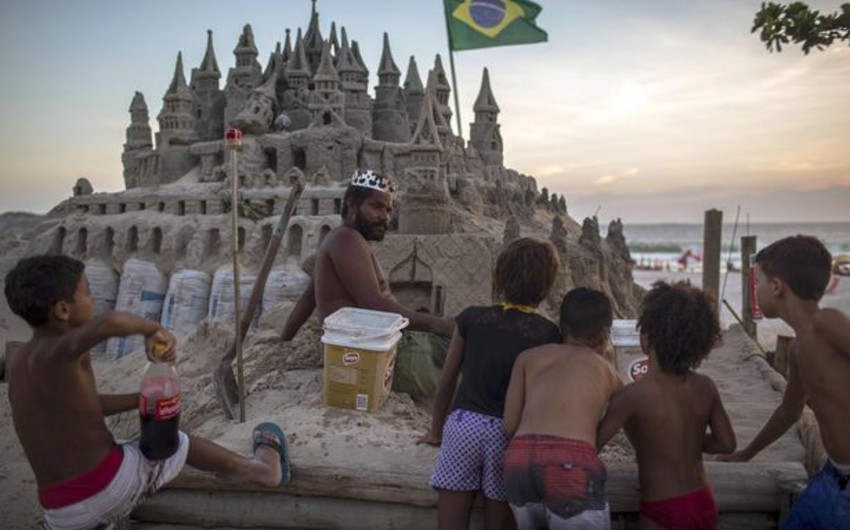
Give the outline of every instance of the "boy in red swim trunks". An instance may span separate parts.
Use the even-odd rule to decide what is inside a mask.
[[[641,529],[704,530],[715,528],[719,521],[717,508],[705,476],[702,458],[703,453],[731,453],[737,445],[734,432],[715,385],[710,378],[694,371],[719,339],[720,329],[713,303],[704,292],[683,282],[672,284],[657,281],[644,300],[638,324],[642,349],[649,357],[649,373],[638,382],[628,385],[613,398],[598,430],[597,443],[600,449],[622,426],[635,449],[639,469]]]
[[[559,321],[564,344],[547,344],[522,352],[514,366],[505,403],[504,429],[513,436],[506,452],[504,462],[507,497],[520,530],[564,530],[592,528],[598,530],[610,529],[610,513],[605,499],[606,469],[596,453],[596,432],[599,421],[612,394],[622,387],[620,377],[603,356],[608,340],[613,314],[610,301],[604,293],[586,288],[575,288],[563,298]]]
[[[45,511],[45,528],[56,529],[111,528],[151,494],[176,476],[185,463],[202,470],[214,472],[232,482],[274,486],[287,481],[289,473],[285,439],[279,427],[268,423],[258,425],[254,431],[254,457],[245,458],[209,441],[179,432],[179,446],[175,454],[165,460],[150,461],[141,454],[138,441],[117,445],[103,417],[138,408],[138,394],[98,394],[88,349],[109,338],[140,334],[145,336],[147,358],[152,361],[171,361],[175,360],[174,337],[157,323],[128,313],[112,312],[94,318],[94,304],[82,262],[65,256],[39,256],[22,259],[5,278],[5,294],[11,309],[32,327],[33,337],[8,359],[9,396],[15,429],[35,475],[39,490],[39,500]],[[166,346],[160,354],[154,355],[152,346],[159,342]]]

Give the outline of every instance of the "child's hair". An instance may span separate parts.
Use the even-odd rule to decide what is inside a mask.
[[[609,298],[602,292],[582,287],[570,290],[564,297],[560,309],[560,329],[564,338],[572,337],[587,340],[595,347],[605,342],[611,327],[613,318],[613,309]]]
[[[667,283],[660,281],[653,283],[652,288],[644,298],[638,324],[639,332],[648,339],[649,345],[654,351],[662,371],[677,374],[683,374],[697,367],[720,339],[720,329],[715,304],[705,292],[685,282]]]
[[[831,276],[832,258],[829,252],[817,238],[803,235],[797,235],[784,238],[769,245],[757,253],[755,260],[765,275],[769,278],[777,277],[786,283],[797,296],[805,300],[818,301],[823,295]]]
[[[78,283],[84,272],[84,264],[78,260],[64,255],[47,255],[23,258],[17,264],[5,277],[5,295],[11,310],[34,328],[47,323],[49,314],[55,304],[61,301],[73,302]]]
[[[514,241],[498,256],[496,266],[494,278],[495,290],[497,294],[501,294],[504,300],[511,303],[536,306],[549,294],[559,269],[560,263],[555,248],[551,243],[528,238],[521,238]]]

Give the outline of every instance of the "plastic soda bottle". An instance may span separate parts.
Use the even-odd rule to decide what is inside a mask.
[[[166,459],[175,453],[179,444],[178,432],[181,401],[179,378],[172,364],[164,362],[148,362],[141,380],[139,396],[140,430],[140,449],[144,456],[150,460],[161,460]],[[165,346],[162,342],[153,346],[154,355],[161,353]]]

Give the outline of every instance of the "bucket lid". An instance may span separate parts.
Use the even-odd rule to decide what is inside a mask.
[[[401,332],[397,331],[389,335],[377,337],[355,337],[347,334],[330,332],[326,330],[320,339],[322,343],[342,347],[348,347],[379,352],[386,352],[393,348],[401,338]]]
[[[408,326],[410,320],[397,313],[387,312],[351,307],[343,307],[324,319],[323,330],[334,333],[344,333],[354,337],[380,337],[393,334]]]

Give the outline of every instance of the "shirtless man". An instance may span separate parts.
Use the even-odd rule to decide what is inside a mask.
[[[623,385],[619,376],[604,356],[613,316],[611,304],[605,293],[584,288],[575,288],[564,297],[560,312],[560,324],[564,344],[549,344],[530,349],[521,354],[515,363],[507,393],[504,416],[504,429],[513,436],[505,456],[505,479],[508,498],[520,530],[544,528],[557,529],[588,528],[605,529],[610,527],[609,509],[605,499],[606,469],[597,456],[596,445],[597,426],[610,397]]]
[[[716,528],[719,520],[718,510],[704,472],[703,453],[732,453],[736,444],[735,436],[717,389],[711,378],[694,371],[719,339],[720,329],[713,302],[704,292],[683,282],[672,284],[657,281],[644,298],[638,325],[642,350],[648,355],[649,373],[637,382],[625,387],[613,397],[597,434],[597,446],[601,449],[622,426],[634,448],[638,465],[640,492],[640,529],[707,530]]]
[[[292,340],[300,328],[316,309],[319,322],[342,307],[355,307],[397,313],[409,319],[409,330],[428,332],[449,337],[454,330],[454,319],[439,317],[413,311],[400,304],[392,295],[384,274],[374,257],[369,241],[382,241],[389,227],[394,187],[389,178],[374,171],[360,170],[355,172],[344,196],[341,212],[343,223],[329,232],[320,245],[316,255],[311,282],[294,307],[283,328],[282,337],[284,341]],[[404,362],[404,352],[399,350],[399,362]],[[439,369],[434,377],[439,378]]]
[[[110,312],[95,318],[94,305],[82,262],[65,256],[37,256],[22,259],[5,278],[5,294],[11,309],[32,327],[33,337],[10,356],[7,367],[9,400],[15,430],[35,475],[40,503],[45,510],[45,527],[62,529],[105,528],[125,517],[150,494],[175,477],[185,463],[202,470],[215,472],[233,482],[272,486],[288,481],[289,470],[282,430],[271,424],[260,424],[254,430],[254,458],[245,458],[209,441],[180,432],[177,451],[165,460],[153,461],[143,456],[138,441],[116,444],[103,417],[138,408],[139,394],[98,394],[89,353],[91,347],[110,338],[140,334],[145,336],[147,357],[152,362],[170,362],[175,360],[174,337],[157,323],[128,313]],[[162,352],[153,353],[154,343],[162,344]]]
[[[785,433],[801,416],[804,405],[808,402],[817,418],[824,446],[829,457],[820,472],[812,478],[808,486],[795,503],[782,529],[850,529],[850,423],[847,419],[850,404],[850,319],[839,310],[819,307],[819,302],[830,280],[832,258],[822,243],[814,237],[799,235],[779,240],[759,251],[756,257],[757,298],[764,315],[769,318],[780,318],[794,328],[797,346],[790,357],[788,379],[782,402],[756,436],[744,449],[721,459],[728,461],[747,461]]]

